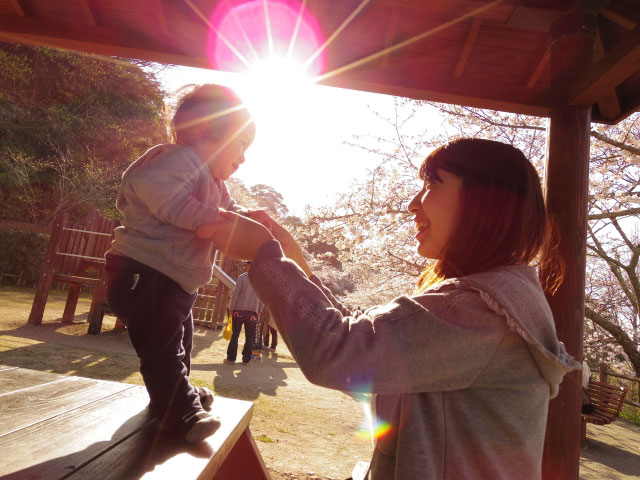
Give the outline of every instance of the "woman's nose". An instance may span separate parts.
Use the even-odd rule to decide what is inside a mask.
[[[410,213],[414,213],[419,209],[420,203],[420,199],[421,193],[418,193],[409,203],[407,207],[407,209]]]

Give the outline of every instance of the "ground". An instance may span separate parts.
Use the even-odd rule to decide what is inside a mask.
[[[263,360],[246,366],[222,364],[227,345],[220,330],[196,327],[191,377],[194,384],[211,387],[217,395],[253,401],[255,406],[250,428],[274,480],[322,480],[347,478],[358,461],[370,459],[372,451],[371,441],[366,437],[366,415],[362,403],[343,393],[312,385],[304,378],[284,344],[279,344],[276,352],[265,351]],[[60,320],[64,306],[65,292],[51,292],[42,326],[26,325],[34,291],[0,285],[0,364],[115,381],[142,384],[137,359],[125,331],[113,329],[115,323],[113,317],[105,317],[104,333],[98,336],[87,335],[86,314],[90,305],[87,298],[80,299],[74,324],[62,325]],[[640,478],[640,427],[619,419],[615,424],[604,426],[588,425],[588,445],[582,449],[580,480],[621,479]]]

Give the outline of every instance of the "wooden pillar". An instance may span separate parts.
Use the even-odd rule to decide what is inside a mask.
[[[594,54],[596,15],[577,7],[559,17],[551,26],[549,40],[551,88],[566,99],[551,113],[548,134],[545,185],[546,202],[561,235],[560,251],[566,263],[565,278],[556,293],[548,298],[554,317],[559,338],[565,345],[569,354],[578,361],[582,361],[587,222],[588,177],[591,108],[569,107],[567,102],[569,88],[586,68],[591,65]],[[579,480],[579,468],[581,428],[581,371],[575,371],[565,376],[558,396],[550,401],[542,469],[542,479]]]
[[[49,291],[52,285],[55,263],[56,253],[63,234],[63,229],[68,219],[68,213],[61,213],[56,216],[51,232],[49,244],[46,253],[41,273],[37,285],[33,303],[29,318],[28,323],[34,325],[39,325],[42,323],[43,315],[48,297]]]

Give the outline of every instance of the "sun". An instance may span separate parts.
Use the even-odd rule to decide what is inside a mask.
[[[289,123],[296,118],[307,117],[305,111],[313,94],[311,89],[312,83],[310,79],[303,70],[303,65],[290,59],[276,57],[272,57],[250,65],[248,73],[240,75],[236,84],[236,88],[259,128],[275,124],[282,128],[290,127]]]

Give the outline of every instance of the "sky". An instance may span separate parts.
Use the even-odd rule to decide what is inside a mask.
[[[255,141],[246,153],[246,161],[234,175],[249,187],[261,183],[271,186],[281,193],[292,214],[302,216],[305,205],[317,206],[330,203],[337,193],[346,191],[355,178],[364,176],[367,168],[374,168],[379,158],[345,143],[359,135],[358,145],[367,144],[367,136],[393,138],[396,134],[395,129],[379,117],[394,115],[394,98],[389,96],[315,85],[313,79],[329,78],[334,73],[326,70],[327,45],[343,30],[325,31],[305,6],[305,0],[249,0],[241,2],[219,2],[211,12],[200,11],[194,3],[186,2],[208,26],[206,53],[210,63],[218,71],[181,67],[168,68],[161,72],[160,79],[166,91],[171,93],[188,84],[218,83],[233,88],[245,102],[254,119],[257,129]],[[426,121],[437,127],[438,117],[434,110],[425,109],[415,120],[415,128],[423,131]],[[222,72],[244,72],[242,75]],[[414,134],[408,126],[407,134]]]
[[[271,186],[283,195],[284,201],[293,215],[303,216],[305,205],[315,207],[330,203],[337,193],[346,191],[354,179],[365,175],[367,168],[373,168],[377,161],[376,156],[344,143],[360,135],[359,144],[367,144],[367,137],[393,137],[396,131],[379,116],[394,115],[394,99],[390,96],[309,84],[302,81],[282,81],[281,77],[269,82],[268,75],[262,72],[255,78],[210,70],[182,67],[172,67],[162,72],[159,79],[169,95],[188,84],[218,83],[234,88],[246,103],[254,118],[257,127],[255,140],[245,155],[246,161],[234,175],[248,186],[262,183]],[[437,114],[425,110],[421,121],[437,122]]]

